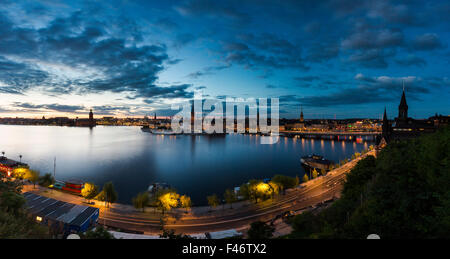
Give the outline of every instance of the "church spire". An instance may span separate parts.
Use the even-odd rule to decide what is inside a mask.
[[[382,135],[387,141],[389,134],[390,129],[389,122],[387,116],[386,108],[385,106],[384,112],[382,124]]]
[[[301,122],[305,121],[304,120],[303,109],[301,105],[300,121]]]
[[[408,113],[407,115],[408,110],[408,106],[406,100],[404,88],[404,85],[403,87],[403,91],[401,99],[400,104],[398,107],[399,113],[398,118],[401,119],[406,120],[408,117]]]

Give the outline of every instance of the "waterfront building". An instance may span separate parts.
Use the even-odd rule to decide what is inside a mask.
[[[93,113],[92,108],[89,113],[89,119],[80,119],[77,117],[75,121],[75,126],[82,127],[94,127],[96,126],[96,122],[95,122]]]
[[[0,172],[3,173],[7,174],[10,177],[14,169],[19,168],[28,168],[28,165],[25,163],[19,162],[8,158],[4,156],[1,156],[0,159]]]
[[[386,142],[416,137],[424,133],[431,133],[436,131],[440,127],[448,124],[449,116],[438,116],[436,113],[436,116],[425,119],[414,119],[408,116],[408,107],[406,99],[405,91],[403,90],[399,106],[398,107],[398,117],[395,118],[393,124],[391,125],[387,117],[386,112],[386,108],[383,117],[382,133],[382,137]]]
[[[93,207],[78,205],[57,200],[38,195],[29,192],[25,192],[24,196],[26,200],[26,207],[28,213],[37,223],[48,226],[53,233],[67,235],[71,233],[77,233],[84,232],[96,224],[99,216],[99,209]]]

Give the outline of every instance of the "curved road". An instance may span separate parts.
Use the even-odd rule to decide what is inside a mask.
[[[326,176],[316,178],[293,189],[287,190],[285,195],[279,195],[273,199],[255,204],[248,201],[234,203],[231,210],[228,205],[221,206],[210,212],[208,207],[194,207],[187,213],[182,209],[177,209],[163,215],[153,209],[148,209],[145,213],[136,211],[131,205],[113,204],[111,208],[107,209],[100,203],[94,206],[100,209],[99,223],[119,229],[149,234],[159,234],[161,230],[161,218],[164,217],[164,229],[174,229],[177,233],[192,234],[210,232],[231,229],[240,229],[245,227],[255,220],[268,221],[285,212],[292,211],[297,213],[323,202],[340,196],[345,176],[358,161],[368,155],[375,155],[375,151],[371,151],[361,157],[347,163],[339,168],[329,172]],[[64,201],[77,204],[86,205],[85,200],[81,197],[40,187],[34,189],[32,185],[26,185],[23,190]]]
[[[368,155],[374,155],[374,150],[367,154],[348,163],[339,168],[332,171],[324,177],[319,177],[304,184],[297,188],[289,190],[285,195],[280,195],[274,199],[256,204],[248,202],[243,202],[232,205],[236,208],[231,209],[226,205],[211,212],[206,208],[194,208],[189,214],[180,209],[170,213],[166,213],[164,223],[165,229],[172,229],[179,233],[190,234],[242,228],[257,220],[268,221],[287,211],[299,211],[339,196],[342,189],[342,184],[345,178],[345,174],[362,158]],[[161,213],[153,211],[144,213],[131,210],[127,208],[122,209],[116,207],[113,209],[101,209],[101,213],[99,222],[103,224],[121,229],[132,230],[148,233],[159,233],[161,226]]]

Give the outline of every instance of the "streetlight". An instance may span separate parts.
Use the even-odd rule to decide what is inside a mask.
[[[21,164],[22,155],[19,155],[20,161]]]

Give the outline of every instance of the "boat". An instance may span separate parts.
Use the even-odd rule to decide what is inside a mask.
[[[154,196],[157,192],[161,190],[169,189],[172,187],[169,184],[165,183],[153,183],[151,184],[150,184],[147,191],[150,197]]]
[[[329,170],[330,165],[334,164],[333,163],[332,161],[328,160],[323,157],[319,155],[311,154],[313,155],[303,156],[300,160],[302,165],[308,168],[314,169],[325,170]]]
[[[151,130],[149,126],[150,125],[143,125],[145,126],[141,127],[141,130],[144,132],[150,132],[151,134]]]

